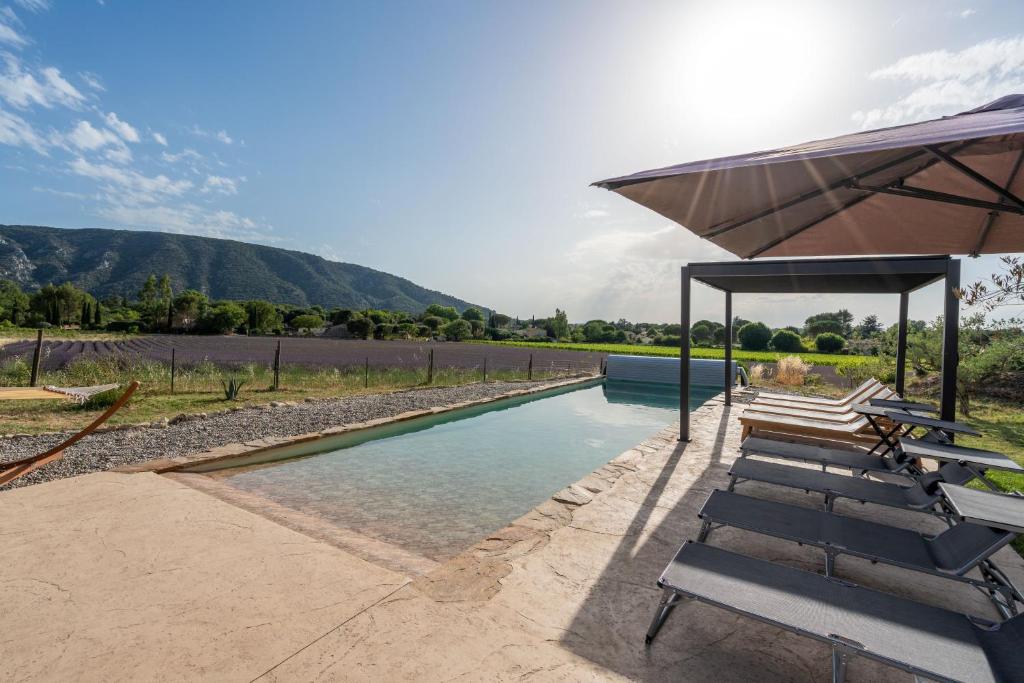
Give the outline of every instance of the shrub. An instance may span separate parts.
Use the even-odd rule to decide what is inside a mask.
[[[801,386],[803,385],[811,366],[798,356],[788,356],[778,361],[776,375],[776,380],[781,384],[796,386]]]
[[[756,351],[763,350],[767,350],[771,337],[771,333],[768,327],[762,323],[758,322],[746,323],[739,331],[738,336],[742,349]]]
[[[652,341],[653,344],[661,346],[678,347],[680,346],[681,338],[677,335],[670,335],[666,334],[655,337]]]
[[[431,315],[424,318],[422,322],[428,327],[432,330],[438,330],[445,323],[445,319],[441,317]]]
[[[824,353],[836,353],[842,350],[845,345],[845,340],[837,334],[826,332],[817,335],[815,339],[815,346],[818,351]]]
[[[712,330],[706,325],[698,323],[691,328],[691,338],[697,343],[709,342],[712,337]]]
[[[346,324],[346,328],[353,337],[361,339],[365,339],[371,334],[375,327],[375,324],[367,318],[351,318]]]
[[[798,352],[804,350],[801,338],[798,334],[786,329],[781,329],[774,333],[770,341],[771,348],[777,351],[786,352]]]
[[[474,307],[468,307],[462,314],[462,319],[469,321],[478,321],[483,322],[484,318],[482,312],[478,308]]]
[[[291,321],[291,325],[298,330],[310,330],[322,328],[325,322],[320,316],[312,314],[304,314],[295,317]]]
[[[106,331],[110,332],[137,333],[139,332],[139,321],[135,320],[123,320],[121,321],[112,321],[106,324]]]
[[[829,333],[837,335],[841,335],[843,331],[843,326],[838,320],[826,319],[816,320],[806,325],[806,333],[810,336],[816,336],[822,334]]]
[[[207,309],[199,319],[198,326],[201,331],[216,334],[223,334],[231,332],[244,322],[247,317],[246,311],[238,304],[233,302],[221,302]]]
[[[768,371],[767,367],[761,363],[756,363],[749,369],[748,378],[752,384],[762,382],[767,379]]]
[[[453,341],[460,341],[468,337],[472,334],[472,327],[468,321],[460,319],[456,319],[445,325],[442,329],[446,339]]]

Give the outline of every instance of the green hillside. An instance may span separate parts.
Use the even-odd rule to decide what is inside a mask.
[[[402,278],[355,264],[333,262],[307,253],[228,240],[154,232],[96,229],[67,230],[49,227],[0,225],[0,277],[15,280],[27,289],[69,281],[99,297],[113,294],[135,296],[148,275],[168,273],[176,290],[195,288],[216,299],[264,299],[278,303],[384,309],[419,312],[432,302],[455,307],[461,311],[473,304],[443,293],[430,290]]]

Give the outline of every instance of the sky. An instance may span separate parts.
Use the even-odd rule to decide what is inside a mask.
[[[546,316],[561,307],[574,322],[595,318],[678,322],[678,269],[685,262],[736,258],[648,210],[589,183],[654,167],[757,150],[955,113],[1024,89],[1024,2],[682,2],[581,0],[496,2],[129,2],[125,0],[0,0],[0,223],[168,231],[261,243],[373,267],[515,316]],[[777,326],[798,323],[813,312],[847,307],[858,319],[872,313],[891,323],[898,313],[895,296],[773,297],[736,296],[734,313]],[[930,320],[940,312],[939,284],[911,297],[911,317]],[[697,286],[694,296],[695,318],[721,316],[721,295]],[[983,279],[1000,268],[997,256],[963,260],[964,281]]]

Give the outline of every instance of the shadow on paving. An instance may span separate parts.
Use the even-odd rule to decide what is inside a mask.
[[[636,680],[821,680],[829,678],[829,649],[726,611],[686,600],[674,609],[650,649],[644,647],[645,633],[661,596],[656,581],[683,541],[697,537],[700,525],[697,513],[714,488],[726,488],[728,468],[737,453],[738,442],[727,446],[731,421],[738,408],[723,407],[716,425],[708,414],[691,444],[678,443],[660,469],[610,559],[592,585],[561,642],[563,647],[605,668]],[[738,425],[733,425],[734,437],[738,437]]]

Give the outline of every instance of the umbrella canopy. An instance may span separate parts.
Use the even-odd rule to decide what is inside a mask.
[[[682,164],[593,183],[614,191],[673,220],[702,237],[743,258],[770,257],[940,253],[961,254],[1024,252],[1024,95],[1010,95],[977,109],[931,121],[858,133],[775,150]]]

